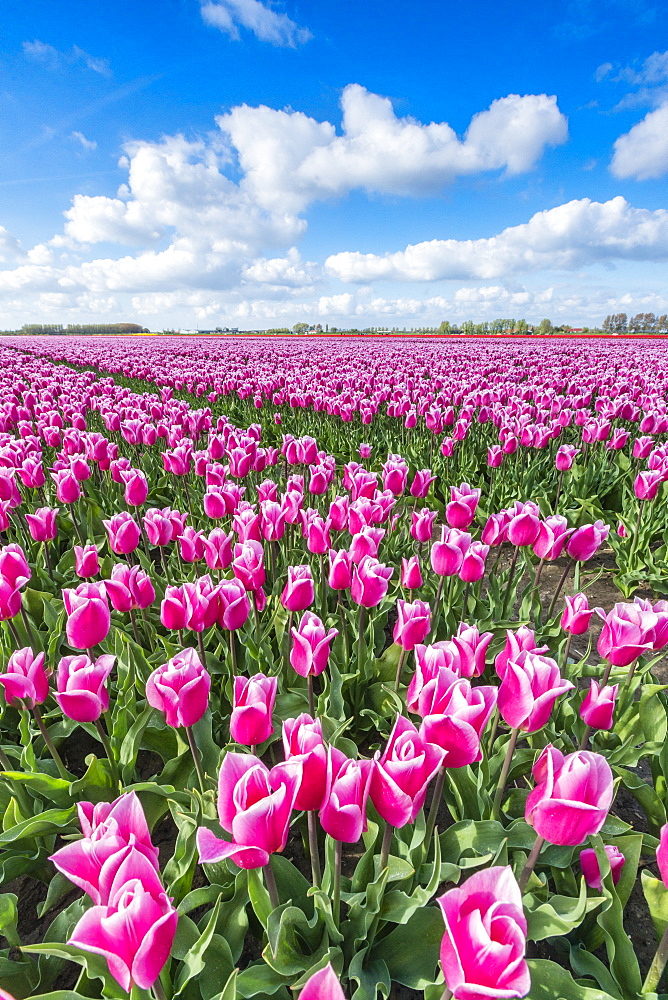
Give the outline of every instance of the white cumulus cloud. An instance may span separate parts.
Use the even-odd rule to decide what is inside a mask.
[[[610,169],[616,177],[643,180],[661,177],[668,172],[668,101],[659,108],[650,112],[638,123],[616,140]]]
[[[597,262],[623,259],[652,261],[668,259],[668,210],[650,210],[633,208],[623,197],[619,196],[604,203],[581,199],[535,214],[527,223],[506,229],[496,236],[475,240],[434,240],[408,246],[402,251],[382,255],[345,252],[330,256],[325,263],[326,271],[343,281],[366,282],[377,280],[413,281],[471,278],[486,280],[544,269],[569,269]]]
[[[299,213],[311,202],[361,188],[369,192],[413,196],[434,193],[458,176],[503,169],[510,175],[530,170],[547,148],[567,141],[567,122],[552,95],[509,95],[494,101],[488,109],[475,115],[461,140],[447,122],[424,124],[409,117],[397,118],[389,99],[370,92],[358,84],[350,84],[343,90],[341,135],[330,122],[320,122],[299,112],[260,107],[239,106],[217,119],[218,125],[229,138],[245,174],[242,184],[267,209],[282,204]]]
[[[308,41],[312,36],[309,30],[298,25],[284,13],[272,9],[269,5],[258,0],[208,0],[201,5],[202,18],[208,25],[218,28],[236,40],[240,37],[239,26],[249,30],[260,40],[276,46],[295,47]]]

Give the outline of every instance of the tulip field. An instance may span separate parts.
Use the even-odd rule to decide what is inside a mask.
[[[506,1000],[629,1000],[668,996],[668,410],[668,343],[405,339],[4,337],[0,353],[0,1000],[344,1000]]]

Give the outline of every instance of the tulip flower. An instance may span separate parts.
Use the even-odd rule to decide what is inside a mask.
[[[484,672],[486,653],[494,634],[490,632],[480,633],[477,627],[461,622],[456,634],[451,641],[459,652],[458,672],[465,677],[479,676]]]
[[[400,714],[396,720],[387,745],[382,754],[378,751],[374,758],[369,794],[379,815],[393,827],[400,828],[414,821],[425,801],[428,784],[440,768],[444,755],[443,751],[432,743],[425,742],[414,725]]]
[[[12,652],[3,671],[0,675],[0,684],[3,688],[6,702],[12,707],[32,709],[35,705],[44,703],[49,693],[49,685],[47,675],[44,668],[45,655],[42,651],[36,655],[29,646]]]
[[[202,664],[195,649],[188,647],[152,672],[146,682],[146,697],[149,705],[164,713],[167,725],[177,728],[193,726],[202,718],[208,706],[211,679],[206,669]]]
[[[225,533],[222,528],[216,527],[210,532],[208,536],[204,536],[202,540],[204,552],[204,557],[206,564],[209,569],[224,570],[231,564],[233,557],[232,543],[234,535]]]
[[[418,600],[412,603],[399,599],[397,603],[397,609],[398,617],[394,627],[393,636],[394,642],[407,652],[413,650],[417,644],[423,643],[430,630],[431,616],[431,611],[429,606],[426,602]]]
[[[617,684],[611,686],[601,685],[593,679],[590,680],[590,688],[580,708],[580,716],[590,729],[608,730],[612,728],[614,711],[618,688]]]
[[[102,802],[95,805],[90,802],[77,803],[77,807],[83,838],[66,844],[50,857],[56,868],[71,881],[89,895],[95,904],[107,904],[112,882],[121,863],[131,850],[140,853],[158,871],[158,849],[152,844],[150,833],[141,803],[135,792],[129,792],[122,795],[111,803]]]
[[[410,488],[410,495],[419,499],[423,499],[427,497],[431,484],[436,478],[430,469],[423,469],[416,472]]]
[[[299,994],[299,1000],[345,1000],[345,996],[337,976],[330,962],[326,966],[311,975],[304,985]],[[361,455],[363,445],[359,448]]]
[[[251,608],[247,593],[242,583],[235,579],[230,580],[223,580],[218,586],[218,622],[220,626],[230,631],[235,631],[242,627],[248,618]]]
[[[286,761],[297,760],[302,764],[302,779],[295,803],[296,810],[313,811],[321,808],[326,792],[327,768],[327,749],[323,740],[320,720],[304,713],[296,718],[287,720],[283,723],[282,740]]]
[[[311,612],[305,611],[297,628],[291,628],[291,634],[293,641],[290,653],[290,663],[298,674],[303,677],[318,676],[326,668],[330,652],[330,644],[339,632],[335,629],[331,629],[327,632],[320,618]]]
[[[289,566],[287,570],[287,581],[281,596],[281,604],[291,613],[305,610],[313,603],[315,596],[314,583],[310,567],[306,565]]]
[[[497,688],[486,685],[473,687],[466,678],[453,678],[450,670],[442,670],[436,675],[435,683],[424,686],[418,698],[417,711],[423,718],[420,730],[421,739],[438,746],[446,753],[443,762],[445,767],[462,767],[482,759],[481,744],[482,734],[495,708],[497,699]]]
[[[191,526],[186,526],[182,534],[177,536],[181,558],[188,563],[195,563],[203,559],[205,554],[205,537],[204,532],[198,531]]]
[[[114,666],[115,656],[104,654],[93,661],[86,655],[67,656],[61,658],[57,671],[57,691],[53,696],[66,716],[78,722],[95,722],[109,708],[109,696],[106,686],[106,681]]]
[[[452,641],[442,641],[429,645],[418,644],[415,648],[415,672],[410,682],[406,696],[406,704],[409,711],[419,715],[419,701],[425,688],[432,689],[436,683],[438,677],[441,672],[447,671],[449,683],[453,683],[460,677],[459,670],[460,664],[459,651]]]
[[[353,568],[353,577],[350,590],[352,600],[357,604],[367,609],[377,606],[387,594],[389,581],[393,573],[393,568],[382,564],[372,557],[366,555],[360,563]]]
[[[331,549],[329,553],[329,566],[328,583],[331,589],[339,591],[348,589],[352,582],[352,560],[349,552],[346,549],[336,550]]]
[[[569,444],[563,444],[558,449],[555,458],[555,463],[556,469],[560,472],[568,471],[571,469],[576,457],[580,450],[574,446]]]
[[[576,529],[570,537],[567,543],[566,550],[569,557],[574,560],[584,562],[591,558],[607,538],[609,533],[609,526],[599,519],[593,525],[586,525]]]
[[[278,685],[278,678],[259,673],[247,678],[238,676],[234,678],[234,688],[232,712],[230,720],[230,731],[232,740],[243,745],[253,747],[267,740],[274,731],[272,716]]]
[[[498,697],[499,711],[505,722],[513,729],[518,729],[524,732],[535,732],[544,726],[550,715],[556,698],[575,687],[571,682],[561,677],[557,663],[553,659],[525,649],[507,663],[499,690]]]
[[[401,569],[401,586],[409,591],[420,589],[423,585],[423,580],[420,565],[419,557],[417,555],[407,558],[402,558]]]
[[[233,836],[231,842],[219,839],[207,828],[200,828],[197,833],[197,844],[201,863],[215,863],[229,857],[238,866],[245,869],[259,868],[267,864],[272,853],[281,852],[287,843],[291,815],[302,778],[302,769],[299,760],[288,761],[269,770],[256,756],[227,751],[219,772],[217,809],[221,828]]]
[[[597,644],[598,653],[611,664],[617,666],[628,666],[642,654],[653,650],[655,629],[658,623],[658,617],[651,611],[645,611],[638,603],[616,603],[607,614],[601,607],[595,610],[604,623]]]
[[[254,540],[249,540],[236,544],[232,566],[235,577],[240,580],[247,591],[255,591],[262,587],[266,578],[264,563],[264,551],[261,543]]]
[[[536,646],[534,631],[526,626],[521,626],[518,630],[506,630],[506,642],[503,649],[495,658],[495,669],[499,677],[503,680],[509,660],[514,659],[523,651],[529,651],[542,654],[549,648],[545,645],[540,647]]]
[[[96,576],[99,572],[100,568],[97,548],[94,544],[90,544],[83,547],[76,545],[74,546],[75,564],[75,572],[79,577],[86,578]]]
[[[72,504],[81,497],[82,492],[78,481],[72,472],[68,470],[59,470],[51,473],[51,477],[56,485],[56,496],[59,503]]]
[[[471,535],[456,528],[449,528],[443,527],[440,540],[432,545],[430,556],[433,571],[440,576],[453,576],[459,573],[464,557],[472,542]]]
[[[65,608],[67,615],[66,632],[69,645],[77,649],[91,649],[105,638],[109,632],[111,621],[110,612],[104,585],[92,583],[83,583],[75,589],[66,589],[62,591]]]
[[[139,544],[141,535],[139,526],[129,512],[121,512],[102,522],[107,532],[111,551],[118,555],[123,555],[134,551]]]
[[[636,477],[634,483],[634,492],[637,499],[644,501],[653,500],[656,496],[659,488],[665,478],[661,470],[649,471],[639,473]]]
[[[525,809],[525,819],[535,829],[537,834],[551,844],[577,846],[589,836],[598,833],[605,822],[612,800],[614,788],[611,767],[602,755],[586,751],[578,751],[565,756],[551,744],[544,749],[533,767],[536,786],[528,796]]]
[[[574,529],[569,529],[567,519],[561,515],[551,515],[540,523],[539,533],[533,544],[533,550],[536,556],[542,560],[552,561],[559,558],[568,538],[572,534]]]
[[[373,767],[372,760],[350,760],[330,745],[328,752],[327,786],[323,804],[320,810],[320,822],[323,828],[334,840],[347,843],[356,843],[367,828],[366,807]]]
[[[441,943],[440,960],[447,988],[455,1000],[508,1000],[525,996],[531,988],[530,973],[525,959],[527,923],[523,912],[521,892],[510,866],[494,866],[475,873],[458,886],[437,897],[445,925],[445,932]]]
[[[458,529],[466,529],[473,522],[481,493],[480,488],[472,489],[468,483],[462,483],[460,487],[451,487],[451,500],[446,506],[446,519],[449,526]]]
[[[489,546],[483,544],[477,541],[472,541],[464,554],[458,573],[461,580],[466,583],[470,583],[478,581],[484,576],[485,570],[485,562],[489,552]]]
[[[349,549],[350,556],[353,563],[359,564],[366,555],[376,559],[380,543],[385,534],[385,530],[381,528],[375,528],[368,525],[364,525],[359,532],[353,535]]]
[[[593,889],[602,891],[602,882],[598,858],[594,849],[589,848],[580,852],[580,864],[586,884]],[[613,884],[616,885],[620,880],[626,859],[616,846],[605,845],[604,849],[608,859]]]
[[[145,503],[148,495],[148,483],[145,474],[140,470],[133,469],[122,472],[122,480],[125,484],[124,499],[127,504],[131,506],[140,506]]]
[[[583,634],[588,630],[591,617],[594,613],[594,609],[589,609],[587,597],[584,593],[578,593],[571,597],[567,595],[564,600],[566,606],[560,620],[560,624],[562,629],[571,635],[578,635]]]
[[[166,513],[156,508],[149,508],[145,513],[143,517],[143,523],[147,538],[150,544],[163,547],[171,542],[174,534],[174,527],[170,518]]]
[[[10,543],[0,549],[0,577],[13,588],[21,588],[30,580],[32,573],[21,546],[16,543]]]
[[[55,539],[57,535],[57,530],[56,517],[59,512],[59,508],[42,507],[35,510],[33,514],[26,513],[25,517],[31,537],[36,541],[45,542]]]
[[[113,880],[106,905],[95,905],[85,912],[75,927],[68,943],[106,958],[112,976],[129,995],[135,985],[148,990],[158,978],[169,957],[176,932],[178,915],[165,893],[158,874],[149,861],[139,852],[131,852],[121,864]]]

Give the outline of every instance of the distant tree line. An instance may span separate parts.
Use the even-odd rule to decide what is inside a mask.
[[[619,313],[606,316],[603,325],[603,330],[610,332],[649,333],[659,333],[668,332],[668,315],[665,314],[657,317],[654,313],[640,313],[628,318],[626,313]]]
[[[69,324],[65,326],[61,324],[24,324],[17,333],[29,335],[105,335],[143,333],[149,333],[148,329],[140,325],[132,323],[116,323],[114,324]]]

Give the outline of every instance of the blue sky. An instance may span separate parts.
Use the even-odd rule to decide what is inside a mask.
[[[117,0],[93,5],[82,0],[4,0],[0,65],[0,328],[35,322],[140,321],[151,329],[228,326],[260,329],[304,320],[343,327],[426,325],[499,316],[595,325],[609,312],[668,312],[668,7],[657,0],[610,0],[471,2],[439,0],[341,0],[331,5],[301,0]]]

